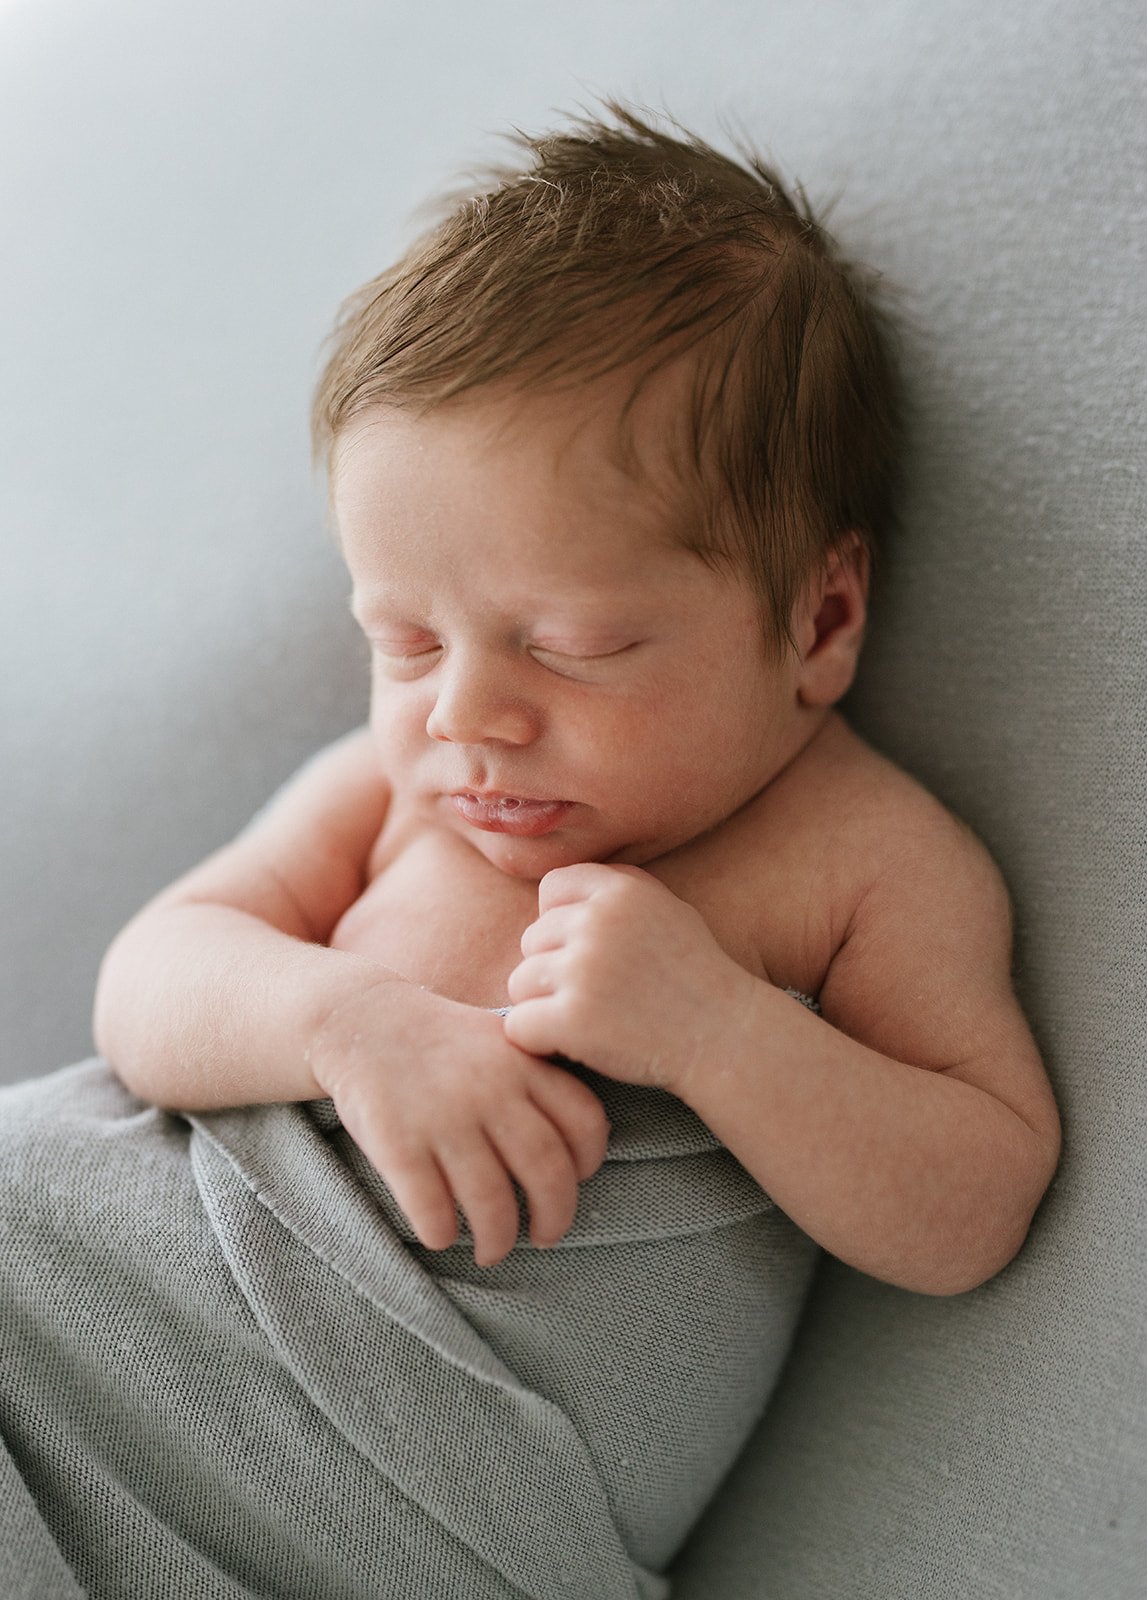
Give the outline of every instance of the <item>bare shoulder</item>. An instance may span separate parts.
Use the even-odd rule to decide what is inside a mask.
[[[835,847],[847,865],[843,891],[848,917],[820,993],[825,1019],[883,1054],[927,1070],[942,1071],[997,1096],[1057,1145],[1060,1125],[1041,1057],[1012,987],[1012,909],[1004,878],[982,840],[920,783],[875,751],[841,721],[815,758],[829,767],[819,777],[835,776]]]
[[[764,794],[757,825],[771,852],[783,847],[792,870],[805,863],[813,872],[804,893],[827,908],[823,919],[825,976],[847,945],[855,955],[858,941],[894,935],[925,915],[925,908],[960,904],[960,918],[978,917],[981,936],[988,926],[997,931],[996,945],[1010,945],[1011,907],[1004,882],[987,849],[968,827],[912,776],[873,748],[836,713]]]
[[[320,831],[336,849],[352,859],[364,861],[379,832],[389,806],[390,788],[380,766],[376,745],[370,729],[362,725],[322,748],[289,778],[248,825],[243,836],[271,840],[281,835],[292,839],[299,830]]]
[[[1010,949],[1011,923],[1010,901],[1003,877],[985,845],[972,830],[916,779],[878,752],[837,716],[816,743],[800,782],[818,798],[801,797],[801,808],[832,841],[833,848],[845,865],[851,902],[848,936],[854,936],[862,924],[872,930],[884,901],[906,895],[922,912],[924,901],[943,894],[943,903],[958,902],[952,907],[958,918],[979,917],[981,934],[991,925]]]

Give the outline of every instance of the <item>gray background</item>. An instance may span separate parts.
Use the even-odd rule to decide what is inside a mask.
[[[3,735],[0,1076],[13,1080],[87,1053],[90,994],[102,948],[143,899],[228,836],[308,751],[364,714],[364,667],[343,612],[342,571],[323,534],[321,489],[309,471],[305,417],[320,347],[341,297],[387,262],[410,232],[411,210],[467,164],[502,150],[495,129],[546,126],[554,112],[611,92],[662,107],[716,137],[718,117],[740,118],[796,172],[847,184],[868,208],[883,152],[862,140],[863,101],[842,119],[780,78],[762,95],[760,59],[770,32],[757,5],[573,4],[336,4],[10,0],[0,10],[0,542],[0,727]],[[848,8],[830,4],[801,21],[801,54],[847,65],[834,26]],[[873,39],[899,26],[896,6],[873,11]],[[900,204],[869,220],[873,240],[886,238]],[[831,128],[833,160],[816,156]]]
[[[394,254],[423,195],[499,145],[492,129],[547,126],[554,112],[607,92],[668,108],[708,137],[737,121],[821,203],[834,196],[840,236],[900,285],[914,414],[904,537],[885,570],[854,715],[866,731],[979,829],[1003,865],[1017,903],[1019,984],[1058,1089],[1067,1139],[1064,1163],[1021,1257],[985,1289],[950,1301],[908,1295],[826,1260],[776,1403],[684,1563],[683,1600],[799,1600],[819,1596],[1138,1600],[1147,1563],[1147,1087],[1147,738],[1147,572],[1144,444],[1147,402],[1147,57],[1142,0],[745,3],[394,4],[0,2],[0,829],[0,1077],[19,1079],[87,1053],[90,997],[100,952],[143,899],[232,833],[305,754],[364,715],[366,666],[343,610],[345,587],[307,460],[308,393],[338,300]]]
[[[309,470],[306,413],[320,348],[341,297],[392,257],[425,195],[500,146],[495,129],[546,126],[554,112],[610,92],[670,110],[707,137],[739,124],[833,212],[841,235],[901,285],[919,427],[907,542],[882,591],[892,624],[876,629],[856,710],[865,727],[979,828],[1004,860],[1022,913],[1048,923],[1061,887],[1030,809],[1069,830],[1084,806],[1126,787],[1123,747],[1112,735],[1138,668],[1103,601],[1142,536],[1120,513],[1141,485],[1135,460],[1096,452],[1092,372],[1103,368],[1141,422],[1141,242],[1116,230],[1108,200],[1144,176],[1105,159],[1112,104],[1063,120],[1060,149],[1009,80],[1037,72],[1032,55],[1077,56],[1075,93],[1127,43],[1120,29],[1073,6],[1044,5],[1045,28],[968,3],[922,17],[912,5],[586,4],[541,9],[529,4],[174,4],[18,0],[0,8],[0,485],[0,729],[3,734],[0,1075],[15,1079],[87,1053],[90,992],[104,945],[143,899],[230,834],[308,751],[364,714],[364,663],[343,612],[344,577],[323,530],[322,487]],[[1083,617],[1103,635],[1109,676],[1102,705],[1079,669],[1073,627]],[[1120,527],[1099,564],[1072,549],[1081,492],[1096,522]],[[1142,809],[1134,796],[1104,823],[1119,850],[1143,846]],[[1058,698],[1055,733],[1024,722],[1025,693]],[[983,187],[970,197],[962,179],[970,130],[982,144]],[[1063,642],[1036,657],[1009,633],[1039,627]],[[979,71],[991,85],[968,130],[965,81]],[[1080,854],[1072,894],[1089,894],[1095,866]],[[1054,214],[1044,251],[1033,257],[1028,236]],[[1085,275],[1067,284],[1086,226]],[[1086,213],[1068,207],[1081,181],[1091,190]],[[942,564],[928,531],[940,524],[947,547]],[[1064,336],[1064,308],[1088,333]],[[1042,1004],[1061,987],[1049,971]]]

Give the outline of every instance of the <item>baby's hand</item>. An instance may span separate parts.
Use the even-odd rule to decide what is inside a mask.
[[[344,1126],[386,1181],[422,1244],[432,1250],[445,1249],[457,1239],[456,1202],[469,1222],[478,1266],[492,1265],[507,1256],[518,1236],[519,1209],[510,1176],[520,1183],[529,1204],[531,1244],[543,1247],[557,1242],[571,1226],[576,1211],[579,1183],[598,1170],[607,1149],[609,1126],[601,1103],[588,1087],[568,1072],[524,1052],[505,1038],[499,1016],[414,989],[409,1037],[397,1037],[392,999],[373,1006],[370,990],[341,1015],[333,1037],[325,1042],[315,1076],[335,1104]]]
[[[694,1066],[718,1060],[722,1039],[742,1011],[739,1001],[753,980],[717,943],[700,914],[651,875],[634,866],[587,863],[552,870],[539,883],[539,916],[522,937],[523,959],[510,976],[508,991],[514,1007],[503,1023],[506,1037],[537,1055],[563,1054],[617,1080],[661,1087],[680,1094]]]

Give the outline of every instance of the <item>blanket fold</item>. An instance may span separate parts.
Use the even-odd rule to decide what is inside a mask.
[[[327,1101],[180,1117],[141,1104],[96,1060],[0,1092],[0,1226],[4,1260],[0,1323],[0,1526],[6,1547],[33,1551],[40,1580],[43,1599],[142,1594],[388,1596],[403,1600],[528,1596],[546,1600],[664,1600],[666,1568],[762,1412],[789,1342],[818,1252],[681,1102],[580,1071],[605,1103],[613,1131],[604,1167],[582,1187],[575,1226],[555,1250],[533,1251],[525,1237],[498,1267],[477,1269],[468,1232],[449,1251],[427,1252]]]

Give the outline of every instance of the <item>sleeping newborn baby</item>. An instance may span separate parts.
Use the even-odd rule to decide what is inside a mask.
[[[566,1310],[587,1291],[588,1242],[646,1242],[647,1298],[676,1296],[664,1342],[640,1352],[657,1395],[689,1375],[690,1428],[729,1391],[727,1363],[759,1363],[762,1320],[781,1295],[789,1330],[817,1246],[883,1281],[937,1296],[972,1289],[1012,1260],[1057,1164],[1060,1127],[1050,1086],[1010,982],[1010,907],[997,870],[967,828],[854,732],[835,708],[852,682],[864,633],[870,558],[891,511],[897,403],[884,326],[868,282],[772,173],[621,114],[531,142],[529,163],[454,206],[403,258],[346,303],[315,403],[315,443],[329,470],[333,520],[371,657],[371,722],[314,758],[241,835],[144,907],[107,952],[95,1002],[96,1044],[137,1097],[187,1113],[270,1102],[329,1101],[329,1129],[429,1271],[449,1260],[448,1291],[525,1382],[547,1331],[533,1285],[542,1269],[567,1286]],[[603,1186],[647,1153],[677,1158],[676,1178],[624,1223]],[[618,1345],[619,1287],[602,1275],[584,1328],[600,1366]],[[633,1553],[656,1566],[684,1530],[676,1510]],[[597,1444],[624,1507],[624,1437]],[[704,1238],[715,1205],[726,1249],[665,1253]],[[693,1515],[736,1449],[690,1492]],[[587,1408],[583,1371],[557,1398]],[[706,1340],[722,1347],[712,1383],[704,1378]],[[727,1414],[719,1424],[738,1445],[746,1423]]]

